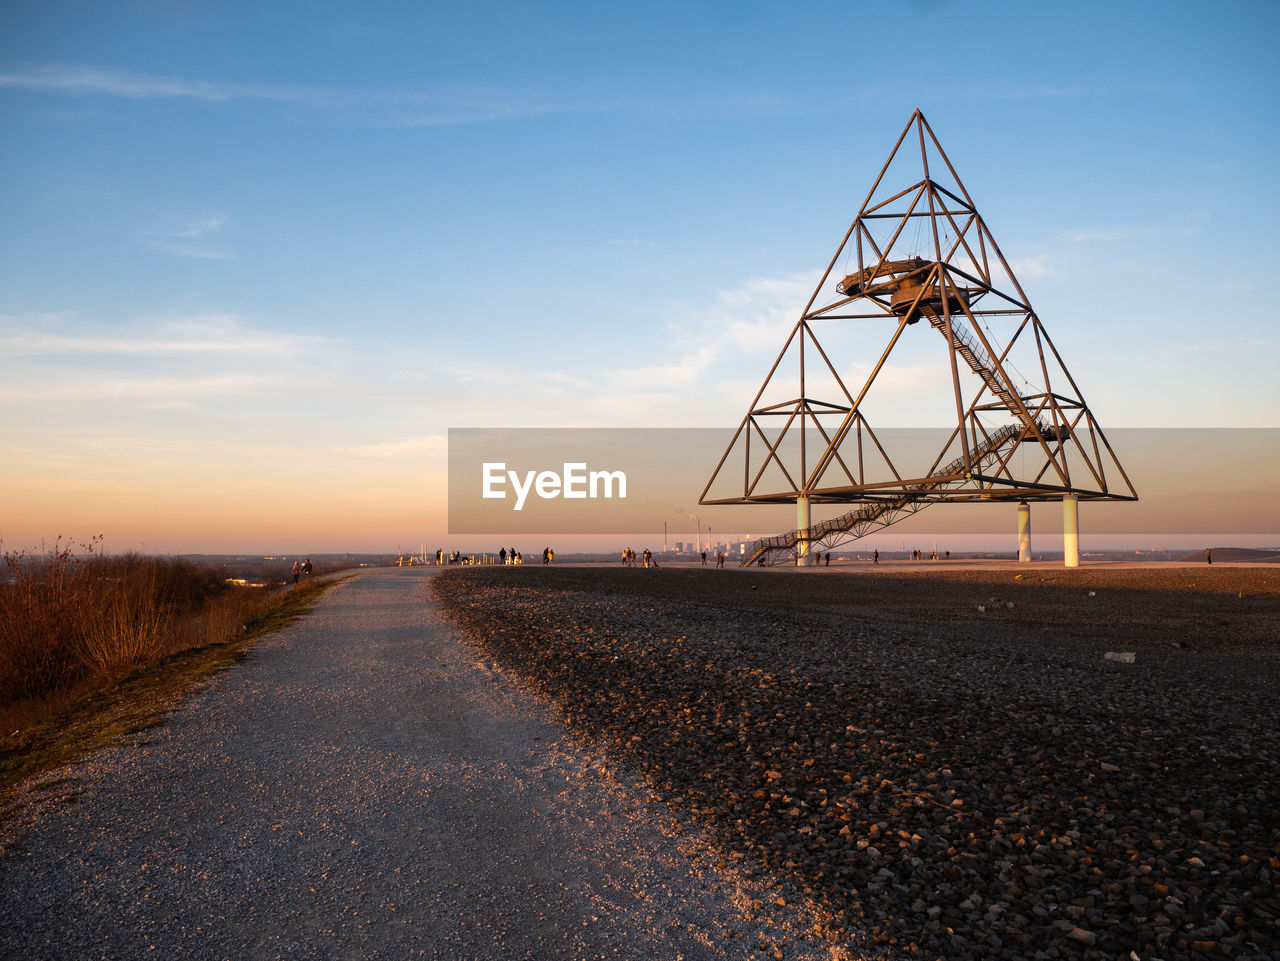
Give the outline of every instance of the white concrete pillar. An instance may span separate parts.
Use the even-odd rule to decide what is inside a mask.
[[[1077,497],[1073,494],[1066,494],[1063,499],[1064,566],[1070,568],[1079,567],[1079,542]]]
[[[1019,504],[1017,515],[1017,530],[1018,558],[1019,562],[1031,562],[1031,525],[1029,505],[1024,501]]]
[[[810,566],[812,560],[810,554],[810,543],[806,536],[811,525],[809,497],[800,495],[797,499],[797,528],[800,538],[797,545],[797,566]]]

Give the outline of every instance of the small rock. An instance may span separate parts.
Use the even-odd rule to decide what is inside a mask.
[[[1087,596],[1091,598],[1096,597],[1096,591],[1089,591]]]
[[[983,605],[978,605],[976,610],[980,613],[986,613],[987,608]]]
[[[1102,762],[1100,765],[1101,770],[1108,773],[1118,773],[1121,769],[1116,765],[1106,762]]]
[[[1074,926],[1066,935],[1066,937],[1091,947],[1096,944],[1096,936],[1094,932]]]
[[[1129,664],[1135,663],[1136,659],[1136,652],[1114,652],[1110,651],[1105,653],[1104,657],[1106,661]]]

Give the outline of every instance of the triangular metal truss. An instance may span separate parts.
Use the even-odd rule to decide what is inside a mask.
[[[1041,321],[921,111],[913,113],[701,495],[701,504],[788,503],[861,503],[865,507],[757,549],[750,561],[803,540],[833,546],[937,501],[1058,500],[1071,493],[1082,499],[1136,500],[1138,496]],[[949,436],[928,467],[898,465],[866,415],[867,400],[897,347],[927,331],[946,360],[951,390],[938,421],[952,423]],[[814,333],[818,324],[888,321],[893,331],[863,385],[852,391]],[[812,395],[814,389],[829,391],[826,400]],[[798,383],[786,376],[797,363]]]

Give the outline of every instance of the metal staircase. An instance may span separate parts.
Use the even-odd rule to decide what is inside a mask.
[[[956,345],[956,350],[973,372],[982,378],[992,393],[1019,419],[1025,419],[1025,411],[1012,390],[994,370],[994,365],[974,335],[953,315],[951,319],[951,326]],[[946,336],[946,318],[940,314],[932,304],[921,302],[920,312],[928,318],[930,325]]]
[[[802,539],[813,543],[836,534],[849,533],[855,540],[873,529],[886,527],[895,522],[902,513],[914,513],[929,504],[922,496],[930,491],[967,479],[962,472],[966,465],[965,458],[961,455],[935,472],[936,480],[909,486],[906,492],[892,499],[863,505],[840,516],[812,525],[802,538],[799,530],[757,540],[751,543],[741,566],[751,566],[758,563],[769,553],[779,551],[793,551]],[[995,457],[1003,447],[1032,434],[1033,428],[1019,424],[1005,426],[993,432],[971,451],[969,461],[974,469],[980,469],[985,462]],[[1038,424],[1034,428],[1043,436],[1051,435],[1051,429]]]

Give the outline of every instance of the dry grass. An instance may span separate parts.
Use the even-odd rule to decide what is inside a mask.
[[[96,541],[77,550],[75,543],[59,541],[49,555],[11,553],[4,556],[4,575],[0,583],[0,736],[19,728],[96,685],[178,652],[233,641],[278,601],[279,591],[229,586],[222,571],[199,567],[187,561],[131,555],[104,556],[96,552]]]

